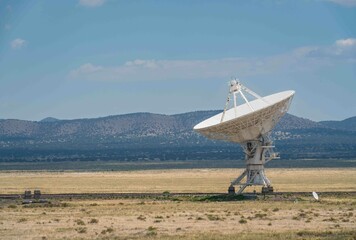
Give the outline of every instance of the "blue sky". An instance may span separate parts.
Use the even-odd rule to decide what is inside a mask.
[[[193,1],[149,1],[82,0],[78,1],[30,1],[0,0],[0,119],[11,118],[38,120],[49,116],[65,119],[105,116],[135,112],[149,112],[170,114],[191,111],[223,108],[228,89],[227,83],[232,76],[237,77],[247,86],[262,96],[285,90],[293,89],[297,92],[289,112],[313,120],[339,120],[356,115],[356,0],[305,0]]]

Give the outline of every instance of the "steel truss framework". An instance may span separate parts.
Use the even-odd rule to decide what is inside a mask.
[[[243,144],[241,144],[245,154],[246,168],[242,174],[234,180],[232,181],[229,189],[233,189],[233,186],[239,185],[240,187],[237,194],[241,194],[246,187],[254,185],[262,185],[267,189],[272,190],[273,189],[270,181],[267,177],[264,170],[264,164],[274,159],[279,158],[279,154],[273,151],[274,146],[269,133],[254,141],[250,141]]]

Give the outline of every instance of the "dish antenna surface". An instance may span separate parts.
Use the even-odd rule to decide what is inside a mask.
[[[312,192],[312,194],[315,200],[319,201],[319,197],[317,193],[316,192]]]
[[[224,110],[223,112],[205,120],[194,126],[194,130],[211,139],[233,142],[241,144],[245,154],[246,168],[241,175],[231,182],[229,189],[229,193],[235,193],[235,185],[241,186],[237,194],[241,194],[247,186],[258,185],[263,185],[262,193],[273,192],[273,188],[264,171],[264,164],[273,159],[279,158],[279,154],[273,151],[274,146],[270,135],[271,131],[281,118],[288,110],[293,97],[295,93],[294,91],[285,91],[262,97],[257,94],[240,83],[237,78],[229,82],[229,92]],[[238,106],[238,96],[241,96],[244,103]],[[251,95],[255,100],[249,101],[245,95]],[[231,98],[233,99],[233,106],[229,107]],[[246,178],[246,181],[242,181]]]

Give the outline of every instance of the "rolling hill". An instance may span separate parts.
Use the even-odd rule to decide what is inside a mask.
[[[352,117],[341,121],[323,121],[319,123],[329,128],[340,129],[348,131],[355,131],[356,133],[356,117]]]
[[[59,120],[52,118],[48,118],[41,121],[28,121],[12,119],[0,120],[0,161],[28,161],[51,160],[89,160],[100,159],[123,160],[156,159],[213,159],[222,158],[231,159],[242,156],[241,149],[236,145],[220,141],[211,141],[192,131],[193,126],[204,119],[219,112],[220,111],[201,111],[172,115],[168,115],[148,113],[136,113],[89,119]],[[275,128],[273,135],[278,147],[286,158],[314,157],[356,157],[356,138],[352,128],[355,117],[338,122],[316,122],[289,114],[286,114]]]

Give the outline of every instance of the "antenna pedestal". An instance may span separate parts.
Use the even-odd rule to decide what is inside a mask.
[[[244,172],[237,178],[231,182],[230,188],[238,184],[240,187],[237,194],[241,194],[246,187],[256,185],[263,185],[262,192],[265,193],[270,191],[274,191],[270,181],[266,176],[264,170],[264,164],[268,162],[273,159],[278,158],[278,154],[273,152],[273,146],[269,134],[264,136],[257,140],[247,142],[242,144],[245,154],[246,164],[246,168]]]

